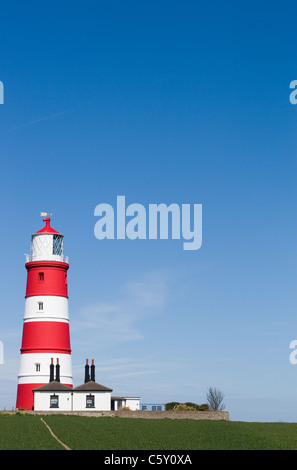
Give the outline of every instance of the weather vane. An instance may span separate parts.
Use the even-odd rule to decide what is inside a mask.
[[[42,212],[40,212],[40,215],[41,217],[52,216],[52,213]]]

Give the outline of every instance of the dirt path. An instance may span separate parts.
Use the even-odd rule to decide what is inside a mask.
[[[43,419],[44,418],[40,418],[40,419],[45,425],[48,429],[50,433],[66,450],[71,450],[68,446],[58,439],[58,438],[53,432],[49,426]]]

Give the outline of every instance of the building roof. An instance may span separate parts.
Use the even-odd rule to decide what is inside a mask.
[[[121,400],[140,399],[140,397],[127,397],[115,396],[111,396],[111,399],[114,400]]]
[[[74,388],[73,390],[76,391],[112,391],[112,389],[111,389],[91,380],[81,385]]]
[[[50,217],[46,217],[43,221],[46,222],[46,226],[44,227],[40,230],[35,233],[52,233],[59,234],[59,232],[53,229],[50,225]]]
[[[74,389],[71,387],[56,381],[52,381],[50,382],[34,389],[32,390],[35,391],[71,391]]]
[[[112,392],[112,389],[109,388],[97,383],[93,381],[90,381],[79,386],[75,388],[66,385],[56,381],[51,381],[51,382],[36,388],[32,390],[35,391],[108,391]]]

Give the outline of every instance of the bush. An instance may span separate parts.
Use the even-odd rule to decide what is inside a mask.
[[[198,410],[199,409],[199,405],[195,403],[190,402],[186,402],[185,405],[189,407],[191,407],[195,410]]]
[[[165,404],[165,410],[168,411],[174,410],[197,411],[208,411],[209,409],[209,405],[207,404],[203,404],[199,405],[192,402],[187,402],[183,403],[177,402],[170,402]]]
[[[181,403],[177,402],[168,402],[170,403],[166,403],[165,406],[165,410],[168,411],[172,410]]]
[[[187,406],[186,404],[181,404],[177,405],[174,409],[174,411],[195,411],[195,408],[191,406]]]
[[[209,409],[209,405],[207,404],[202,404],[198,406],[198,410],[201,411],[208,411]]]

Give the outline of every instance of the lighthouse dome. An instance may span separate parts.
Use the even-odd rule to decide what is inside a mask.
[[[42,229],[36,232],[32,235],[31,242],[31,247],[30,256],[28,261],[38,261],[45,260],[67,262],[69,261],[63,255],[63,235],[51,227],[50,222],[50,217],[47,217],[43,220],[46,224]]]

